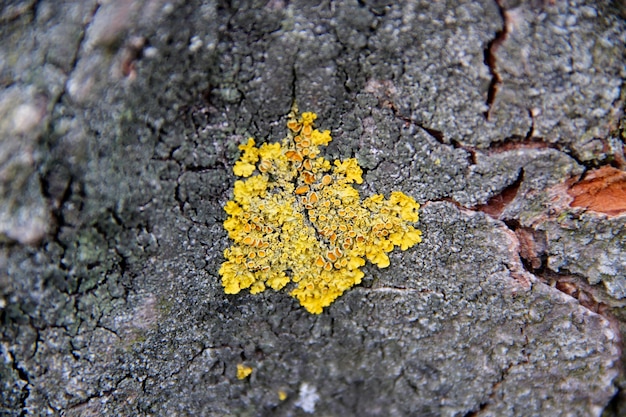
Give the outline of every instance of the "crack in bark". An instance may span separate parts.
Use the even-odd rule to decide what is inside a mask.
[[[12,368],[17,374],[20,380],[24,381],[26,383],[22,389],[20,404],[21,408],[20,416],[26,416],[27,412],[26,403],[30,395],[31,390],[31,386],[30,377],[29,373],[24,370],[15,359],[15,357],[10,351],[6,353],[11,356]]]
[[[296,66],[297,60],[294,59],[293,63],[292,64],[292,69],[291,94],[291,98],[292,106],[296,104],[297,78],[297,70]],[[297,56],[299,52],[299,47],[296,51],[295,56]]]
[[[511,231],[518,242],[520,265],[523,271],[535,276],[542,282],[577,300],[581,306],[594,313],[602,315],[615,327],[616,334],[621,334],[617,328],[618,319],[614,317],[612,309],[626,307],[626,302],[613,299],[602,286],[588,284],[586,277],[573,273],[562,268],[558,271],[551,270],[547,264],[547,242],[538,242],[539,248],[535,250],[523,247],[520,241],[520,232],[537,234],[541,232],[533,228],[524,227],[515,219],[499,219]],[[423,207],[435,202],[448,202],[453,204],[461,210],[482,211],[493,217],[492,213],[484,208],[490,204],[474,207],[466,207],[452,198],[447,197],[425,202]],[[504,193],[512,192],[516,193],[523,179],[523,168],[516,181],[507,187],[501,194],[490,199],[498,198],[505,199]],[[545,236],[541,235],[537,237],[545,240]],[[507,205],[503,205],[502,212]],[[512,274],[517,272],[511,270]]]
[[[580,305],[591,312],[601,315],[608,320],[616,334],[620,334],[618,320],[614,315],[612,309],[626,307],[626,302],[613,299],[602,286],[589,284],[585,276],[571,272],[562,268],[558,271],[551,269],[547,263],[547,241],[541,244],[545,247],[540,248],[533,259],[528,259],[520,242],[519,230],[529,230],[535,233],[539,233],[536,229],[522,227],[517,220],[508,219],[503,221],[507,228],[512,231],[518,242],[519,253],[521,261],[521,267],[527,272],[538,278],[541,282],[577,300]],[[535,261],[539,262],[538,266]]]
[[[502,19],[502,29],[496,32],[495,36],[492,41],[490,41],[484,53],[485,58],[484,61],[489,68],[492,78],[490,82],[487,94],[486,104],[488,109],[484,114],[487,121],[490,119],[490,116],[495,104],[496,96],[502,83],[502,78],[497,69],[497,59],[496,55],[498,47],[506,40],[508,33],[505,11],[501,3],[501,0],[495,0]]]
[[[526,142],[527,141],[531,140],[534,135],[535,129],[535,115],[536,111],[532,109],[528,109],[528,114],[530,118],[531,122],[531,124],[527,133],[525,137]]]
[[[493,196],[485,204],[477,205],[474,209],[485,213],[496,219],[499,218],[506,208],[515,198],[524,179],[524,169],[521,168],[515,181],[508,185],[498,194]]]

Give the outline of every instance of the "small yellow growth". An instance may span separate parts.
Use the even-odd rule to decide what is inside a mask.
[[[351,185],[363,183],[362,172],[356,159],[337,160],[332,163],[319,155],[319,146],[326,146],[332,139],[328,130],[322,132],[312,126],[317,117],[315,113],[305,112],[299,118],[294,110],[287,124],[289,134],[281,143],[263,144],[257,148],[252,138],[238,148],[243,152],[233,169],[235,175],[246,178],[235,182],[232,200],[223,208],[229,216],[223,224],[234,244],[223,253],[226,259],[219,271],[226,294],[235,294],[248,287],[253,295],[263,291],[268,287],[278,291],[292,281],[296,285],[291,292],[310,313],[319,314],[346,290],[359,283],[364,275],[360,269],[367,259],[382,269],[390,264],[388,255],[396,246],[405,251],[421,241],[421,232],[411,225],[418,221],[419,204],[412,198],[398,191],[392,192],[388,200],[378,193],[362,201],[359,192]],[[252,369],[238,364],[238,377],[242,379],[249,375]]]
[[[246,145],[240,145],[239,148],[240,150],[244,151],[239,161],[237,161],[235,165],[233,170],[235,175],[239,176],[248,177],[253,173],[256,168],[254,164],[258,161],[259,157],[259,150],[253,146],[256,144],[253,138],[249,138],[249,139]]]
[[[237,378],[241,380],[242,380],[248,377],[248,376],[252,374],[253,368],[250,367],[242,364],[237,364]]]
[[[287,394],[284,390],[279,390],[278,393],[279,400],[282,401],[286,400],[288,395]]]

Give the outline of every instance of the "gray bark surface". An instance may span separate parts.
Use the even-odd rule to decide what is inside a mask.
[[[0,9],[0,415],[409,416],[626,416],[621,343],[626,327],[626,216],[571,207],[565,185],[604,165],[624,170],[623,84],[626,7],[619,1],[320,1],[190,1],[140,0],[96,1],[8,0]],[[318,113],[318,127],[331,130],[334,140],[323,153],[329,160],[356,157],[364,170],[361,196],[400,190],[419,201],[423,242],[408,250],[391,252],[389,268],[364,267],[364,282],[345,293],[320,315],[311,315],[285,292],[224,294],[218,273],[229,239],[222,225],[235,178],[231,171],[240,145],[251,136],[261,143],[281,140],[293,101],[302,110]],[[242,381],[237,378],[237,364],[249,365],[254,372]]]

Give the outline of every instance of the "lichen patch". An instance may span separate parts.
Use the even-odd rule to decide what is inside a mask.
[[[359,283],[365,274],[360,270],[366,259],[383,269],[391,263],[387,254],[397,247],[405,251],[421,241],[421,231],[412,226],[418,221],[419,204],[412,198],[399,191],[393,191],[388,199],[379,193],[363,200],[353,184],[362,184],[362,171],[356,159],[329,161],[320,155],[319,147],[327,145],[332,139],[329,130],[321,131],[314,128],[315,113],[305,112],[300,116],[293,110],[287,123],[288,135],[281,143],[265,143],[257,147],[253,137],[239,147],[242,152],[233,169],[234,174],[245,179],[234,182],[233,199],[223,207],[228,216],[223,224],[234,244],[223,252],[226,259],[219,271],[226,294],[235,294],[244,289],[249,289],[252,294],[260,293],[268,287],[278,291],[291,282],[296,284],[291,293],[310,313],[319,314],[346,290]]]

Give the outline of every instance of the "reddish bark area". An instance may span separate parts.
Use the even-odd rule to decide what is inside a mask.
[[[515,233],[520,243],[520,256],[529,263],[533,269],[537,269],[541,267],[542,263],[541,256],[545,253],[546,247],[546,242],[545,235],[538,231],[536,231],[530,228],[520,227],[515,229]]]
[[[522,174],[513,184],[511,184],[499,194],[489,199],[487,203],[476,207],[476,209],[485,213],[495,218],[499,218],[506,206],[514,200],[517,195],[522,179]]]
[[[570,205],[572,207],[582,207],[586,209],[611,215],[617,215],[626,212],[626,172],[607,166],[593,171],[586,175],[584,179],[572,185],[568,190],[568,194],[574,198]]]

